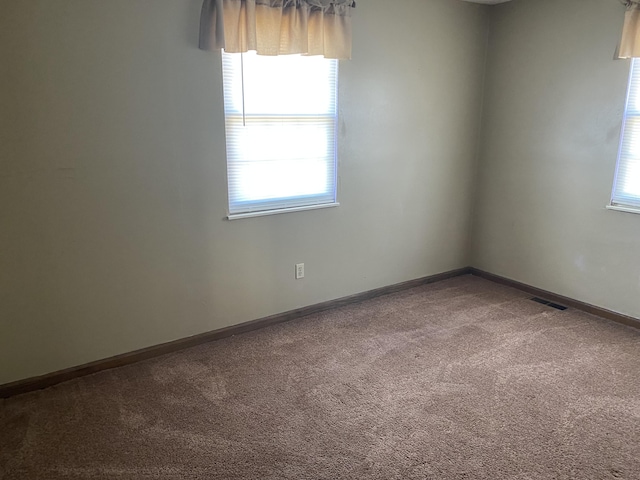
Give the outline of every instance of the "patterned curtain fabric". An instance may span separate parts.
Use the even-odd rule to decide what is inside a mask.
[[[202,8],[200,26],[200,48],[206,50],[217,50],[223,48],[226,52],[235,53],[254,50],[261,55],[274,55],[295,54],[322,55],[327,58],[342,59],[350,59],[352,42],[351,25],[351,11],[355,4],[354,0],[204,0]]]
[[[627,58],[640,57],[640,1],[636,0],[627,0],[623,2],[627,7],[624,23],[622,36],[619,49],[618,58]]]

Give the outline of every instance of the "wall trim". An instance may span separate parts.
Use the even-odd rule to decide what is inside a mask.
[[[380,296],[393,293],[471,273],[471,269],[466,267],[458,269],[399,283],[332,300],[227,327],[126,353],[57,371],[40,376],[28,378],[5,384],[0,386],[0,398],[5,398],[46,388],[63,382],[109,369],[120,367],[217,340],[278,324],[346,305],[357,303]]]
[[[567,297],[548,291],[520,282],[472,267],[469,267],[469,273],[493,282],[514,288],[544,299],[589,313],[633,328],[640,329],[640,319],[629,316]]]

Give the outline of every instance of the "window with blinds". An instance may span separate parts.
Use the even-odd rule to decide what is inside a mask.
[[[638,58],[632,60],[626,104],[623,121],[623,126],[611,203],[612,207],[618,207],[622,209],[640,210],[640,62]]]
[[[276,213],[300,209],[336,205],[336,142],[338,61],[318,57],[292,55],[269,57],[250,52],[242,54],[222,54],[223,72],[230,219],[253,215]]]

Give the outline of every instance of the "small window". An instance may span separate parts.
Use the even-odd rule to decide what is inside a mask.
[[[336,142],[338,61],[325,58],[295,55],[279,56],[259,56],[252,52],[241,54],[223,53],[224,94],[230,219],[251,216],[336,205]]]
[[[611,202],[611,207],[616,209],[640,212],[640,63],[639,59],[633,59],[632,61],[625,109],[616,171]]]

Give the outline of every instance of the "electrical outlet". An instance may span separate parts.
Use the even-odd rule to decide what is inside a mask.
[[[296,279],[300,279],[304,278],[304,263],[300,263],[295,265]]]

